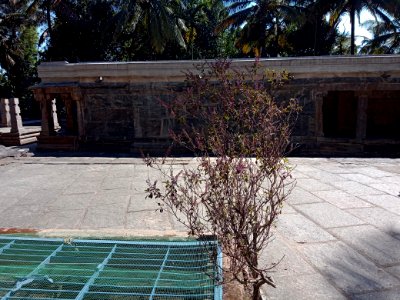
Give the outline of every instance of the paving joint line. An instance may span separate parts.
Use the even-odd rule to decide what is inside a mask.
[[[324,273],[313,264],[308,257],[304,255],[303,251],[300,251],[297,246],[298,243],[292,240],[289,240],[288,237],[284,236],[283,234],[279,234],[284,241],[284,244],[290,248],[300,256],[315,272],[317,274],[318,274],[335,289],[338,293],[346,298],[346,299],[351,300],[350,296],[346,294],[343,290],[338,287],[333,280],[328,277],[324,275]],[[323,243],[338,243],[339,241],[335,240],[337,241],[326,241]]]

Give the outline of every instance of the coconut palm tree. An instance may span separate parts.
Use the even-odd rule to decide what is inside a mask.
[[[19,47],[19,39],[21,31],[28,26],[32,26],[36,23],[35,10],[35,6],[29,1],[21,1],[9,0],[9,1],[0,1],[0,67],[7,71],[15,64],[15,62],[22,54]]]
[[[367,10],[374,16],[376,20],[381,20],[387,24],[391,23],[390,15],[399,10],[400,4],[399,0],[324,0],[318,0],[312,5],[317,8],[324,10],[329,16],[331,26],[336,27],[339,23],[342,16],[349,13],[351,26],[350,33],[350,52],[353,56],[355,53],[355,24],[356,16],[360,22],[360,14],[363,10]]]
[[[224,30],[230,27],[236,28],[240,28],[240,37],[236,42],[236,46],[242,49],[244,53],[254,52],[256,56],[265,55],[274,57],[279,54],[280,45],[285,43],[285,31],[288,24],[298,19],[300,11],[302,10],[302,2],[308,2],[306,1],[265,0],[259,0],[255,1],[249,0],[241,0],[237,1],[225,1],[230,15],[220,23],[216,30],[219,31]]]
[[[389,54],[400,53],[400,20],[394,18],[390,24],[384,22],[380,22],[376,23],[372,21],[368,21],[363,24],[373,33],[373,37],[370,39],[364,39],[363,44],[361,51],[362,53],[371,54]]]
[[[218,35],[214,34],[214,30],[217,24],[223,19],[225,11],[223,0],[181,0],[182,8],[176,11],[178,17],[184,21],[187,28],[184,35],[185,41],[189,47],[190,56],[192,59],[197,58],[205,58],[218,57],[223,50],[218,43],[220,42],[222,34]]]
[[[183,47],[187,47],[181,32],[186,29],[183,20],[177,17],[175,10],[179,9],[181,5],[181,2],[177,0],[127,0],[121,6],[121,10],[115,15],[115,21],[118,25],[116,35],[117,36],[123,32],[128,26],[134,32],[138,24],[141,23],[146,30],[150,39],[151,45],[155,51],[159,53],[163,51],[168,41],[174,41]]]

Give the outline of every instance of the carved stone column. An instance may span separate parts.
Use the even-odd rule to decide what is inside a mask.
[[[55,130],[56,128],[54,122],[53,115],[54,117],[53,110],[53,104],[52,100],[53,100],[51,96],[47,94],[46,93],[40,101],[42,114],[42,127],[41,136],[50,136],[55,135]]]
[[[64,93],[66,94],[61,94],[61,98],[64,103],[66,112],[66,129],[67,135],[72,134],[76,135],[77,131],[77,127],[76,104],[72,99],[71,94]]]
[[[41,126],[41,136],[49,136],[50,134],[50,126],[52,123],[49,118],[49,115],[47,102],[45,98],[40,103],[41,111],[42,115]]]
[[[51,110],[53,122],[54,128],[54,130],[57,130],[61,128],[59,124],[58,119],[56,103],[56,99],[53,97],[51,101]]]
[[[1,127],[10,127],[11,125],[10,114],[9,99],[2,98],[0,102],[1,123],[0,126]]]
[[[314,96],[316,110],[315,113],[315,123],[316,129],[315,127],[316,136],[318,137],[322,137],[324,136],[323,125],[323,103],[324,97],[326,97],[328,92],[326,91],[316,91],[315,95]]]
[[[20,114],[19,99],[17,98],[11,98],[9,99],[10,105],[10,109],[11,133],[20,133],[22,130],[23,132],[23,126],[22,119]]]
[[[33,91],[36,102],[37,100],[40,104],[42,118],[41,116],[41,131],[40,136],[45,137],[49,136],[51,131],[50,129],[52,126],[52,122],[50,119],[49,111],[47,103],[47,98],[45,93],[43,89],[34,89]]]
[[[366,138],[367,124],[367,115],[368,99],[368,95],[364,93],[358,95],[357,116],[356,135],[356,139],[360,141],[364,140]]]
[[[72,100],[76,102],[77,122],[78,131],[78,135],[79,137],[83,137],[85,133],[84,126],[84,110],[83,106],[84,106],[82,93],[81,92],[79,88],[74,88],[71,93],[71,96]]]

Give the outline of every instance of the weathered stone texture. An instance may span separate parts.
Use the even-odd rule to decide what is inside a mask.
[[[298,153],[313,154],[361,154],[365,151],[373,152],[382,151],[400,152],[400,56],[371,56],[369,57],[325,57],[303,58],[282,58],[274,60],[264,60],[260,62],[263,67],[276,70],[287,70],[295,78],[274,93],[279,102],[295,97],[303,108],[297,121],[293,134],[293,143]],[[42,103],[43,127],[42,141],[52,142],[47,136],[57,135],[53,132],[51,117],[48,113],[49,100],[61,96],[66,106],[71,101],[77,104],[76,116],[69,112],[67,123],[78,128],[77,140],[80,145],[101,144],[132,146],[131,150],[148,145],[156,148],[168,140],[168,130],[172,123],[165,108],[161,105],[160,101],[167,101],[184,87],[184,71],[193,68],[193,62],[182,61],[178,62],[116,63],[91,64],[45,63],[39,67],[39,74],[43,83],[33,88],[36,99]],[[253,61],[235,60],[233,66],[239,68],[247,65]],[[99,75],[103,80],[99,82]]]

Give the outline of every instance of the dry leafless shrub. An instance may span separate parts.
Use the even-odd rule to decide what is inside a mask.
[[[288,74],[270,72],[260,69],[256,61],[253,67],[243,70],[236,70],[231,67],[229,61],[224,60],[199,66],[196,72],[187,73],[187,89],[178,95],[174,101],[165,104],[177,124],[171,132],[171,137],[175,144],[190,149],[197,157],[197,164],[177,170],[173,168],[165,169],[162,165],[167,161],[147,158],[147,163],[161,171],[165,180],[161,183],[148,181],[147,196],[157,199],[162,210],[167,209],[183,224],[187,227],[191,236],[214,235],[221,245],[223,254],[229,259],[229,264],[225,267],[235,280],[245,286],[254,300],[260,300],[260,287],[265,284],[276,286],[269,274],[270,266],[259,265],[260,254],[271,240],[271,230],[281,211],[283,203],[292,189],[291,169],[285,157],[290,141],[291,130],[299,110],[297,102],[293,99],[279,103],[272,97],[272,91],[288,79]]]

